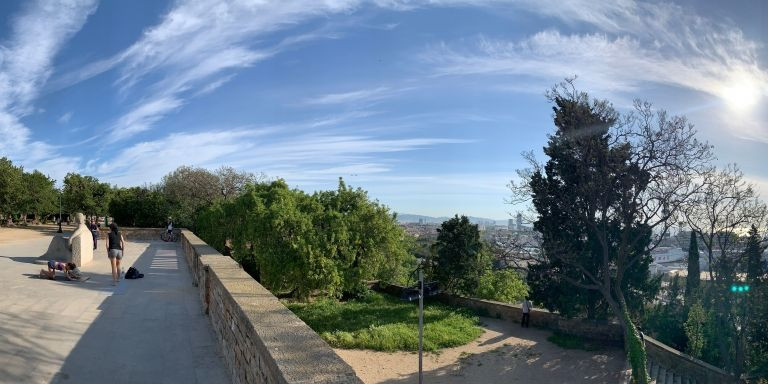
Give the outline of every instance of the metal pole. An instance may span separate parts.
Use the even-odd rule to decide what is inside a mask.
[[[59,198],[60,202],[60,213],[59,218],[58,229],[57,233],[63,233],[61,224],[62,218],[62,208],[61,199],[62,201],[61,195],[61,191],[60,194]]]
[[[418,327],[419,337],[419,384],[423,383],[422,361],[423,341],[423,305],[424,291],[423,274],[422,265],[419,268],[419,323]]]

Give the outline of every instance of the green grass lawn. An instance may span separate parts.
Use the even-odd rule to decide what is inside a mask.
[[[343,302],[326,299],[307,304],[303,303],[286,303],[289,309],[305,322],[333,347],[349,349],[370,349],[380,351],[418,351],[418,302],[405,302],[393,297],[372,292],[364,298]],[[484,332],[479,326],[479,318],[468,310],[459,308],[452,308],[438,303],[424,303],[424,350],[430,351],[463,345],[479,337]]]

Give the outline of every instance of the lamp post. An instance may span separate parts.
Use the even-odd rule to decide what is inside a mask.
[[[62,201],[61,190],[59,196],[60,208],[60,212],[58,220],[58,229],[57,233],[63,233],[61,224],[62,218],[62,208],[61,199]]]
[[[422,354],[423,356],[423,308],[424,292],[423,271],[423,267],[424,259],[419,258],[419,263],[418,273],[419,281],[419,295],[418,340],[418,351],[419,361],[418,365],[419,373],[419,384],[423,384]]]

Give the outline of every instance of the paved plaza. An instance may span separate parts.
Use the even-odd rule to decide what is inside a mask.
[[[38,272],[44,265],[34,264],[34,260],[44,253],[50,242],[50,236],[0,243],[0,366],[0,383],[229,383],[229,378],[207,317],[202,313],[197,288],[192,286],[187,264],[178,243],[148,242],[127,242],[124,270],[133,265],[146,275],[138,280],[122,280],[116,287],[112,286],[109,262],[101,241],[92,262],[80,269],[90,280],[84,282],[66,281],[60,273],[56,281],[38,279]]]

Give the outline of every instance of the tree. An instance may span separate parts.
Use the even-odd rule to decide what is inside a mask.
[[[750,228],[745,248],[745,253],[747,261],[747,282],[753,286],[757,286],[761,283],[761,279],[765,273],[763,269],[762,253],[764,252],[765,247],[761,245],[761,239],[757,227],[753,224]]]
[[[250,184],[254,184],[262,182],[267,178],[262,174],[256,175],[249,172],[240,172],[229,166],[222,166],[214,172],[218,179],[219,190],[222,198],[227,199],[237,198],[245,189],[246,185]]]
[[[431,277],[438,281],[443,288],[450,292],[464,294],[472,294],[478,286],[480,278],[486,270],[486,260],[483,247],[477,225],[473,225],[466,216],[456,216],[442,223],[438,231],[437,239],[433,247],[430,263],[431,267]]]
[[[766,216],[766,206],[759,198],[752,185],[744,180],[743,174],[736,165],[730,165],[718,171],[713,169],[702,175],[698,183],[701,187],[688,204],[685,211],[687,223],[702,242],[707,257],[710,282],[704,304],[713,314],[718,332],[712,333],[714,340],[710,343],[717,348],[718,361],[709,361],[739,375],[743,368],[745,345],[746,316],[743,297],[733,297],[730,287],[737,279],[737,273],[745,258],[744,248],[746,243],[739,235],[750,223],[760,223]]]
[[[636,102],[635,112],[622,119],[607,101],[591,100],[586,93],[576,91],[571,82],[567,81],[549,91],[548,96],[554,104],[554,119],[557,130],[543,150],[549,159],[544,166],[534,164],[530,177],[521,184],[512,184],[513,192],[528,192],[539,215],[533,227],[542,234],[545,252],[542,257],[547,274],[582,289],[598,291],[624,329],[624,341],[632,368],[634,382],[648,383],[645,350],[633,320],[653,289],[647,269],[651,261],[649,253],[676,222],[683,203],[696,191],[690,180],[706,166],[711,157],[710,146],[696,141],[694,128],[683,118],[668,118],[665,112],[655,112],[649,103]]]
[[[250,184],[245,187],[245,192],[235,199],[220,199],[210,206],[201,210],[196,221],[199,236],[220,250],[231,242],[235,259],[266,287],[276,294],[287,294],[304,300],[313,293],[336,297],[356,295],[362,290],[367,280],[396,277],[407,253],[404,231],[397,224],[394,215],[376,201],[371,201],[363,190],[350,188],[340,179],[338,190],[321,192],[310,195],[296,189],[290,189],[282,179],[269,183]]]
[[[475,296],[484,299],[510,303],[515,303],[527,297],[528,293],[528,287],[525,282],[515,270],[511,269],[496,270],[488,271],[480,277],[478,287],[475,292]]]
[[[174,171],[163,177],[161,184],[163,192],[171,206],[171,216],[176,225],[194,228],[194,218],[200,210],[214,203],[221,193],[218,183],[218,177],[211,172],[202,168],[194,168],[187,166],[180,166]]]
[[[77,212],[81,212],[88,216],[103,215],[107,213],[111,189],[110,185],[105,183],[100,183],[98,179],[92,176],[83,176],[77,173],[68,173],[64,179],[64,184],[62,201],[65,210],[71,213]]]
[[[33,213],[35,216],[35,220],[39,221],[43,214],[49,214],[55,212],[57,207],[58,192],[55,188],[55,181],[40,172],[36,170],[31,173],[24,173],[22,178],[24,191],[23,205],[25,208],[25,212]]]
[[[664,298],[656,305],[655,309],[648,314],[644,325],[648,332],[656,338],[666,344],[671,346],[676,349],[682,351],[686,350],[687,344],[687,338],[684,324],[688,317],[687,309],[682,302],[683,296],[682,288],[679,275],[675,274],[665,292]]]
[[[23,196],[23,172],[22,168],[13,165],[11,161],[5,157],[0,158],[0,214],[10,225],[12,215],[19,212],[20,207]]]
[[[133,187],[116,189],[109,204],[109,212],[117,223],[124,226],[141,227],[163,227],[169,215],[169,207],[164,195],[159,190],[142,187]]]
[[[768,286],[762,259],[762,255],[768,244],[763,244],[757,226],[753,224],[750,228],[744,252],[746,256],[746,281],[750,288],[747,296],[743,301],[744,308],[742,313],[746,327],[742,341],[743,347],[739,349],[743,351],[742,358],[746,360],[745,369],[755,375],[768,377]]]
[[[692,356],[698,358],[702,358],[706,343],[710,339],[707,334],[709,330],[706,325],[710,324],[709,317],[704,307],[698,302],[691,304],[684,327],[687,341],[687,347],[686,352]]]
[[[223,166],[214,172],[201,168],[195,168],[188,166],[181,166],[162,178],[161,188],[171,206],[170,216],[178,226],[184,226],[195,229],[194,219],[201,210],[210,206],[219,199],[233,199],[239,196],[245,189],[246,185],[260,182],[265,179],[263,174],[258,175],[248,172],[240,172],[231,167]]]
[[[696,237],[696,233],[692,231],[690,235],[687,263],[687,273],[685,293],[686,300],[685,304],[690,305],[696,291],[698,291],[700,284],[700,276],[699,253]]]

